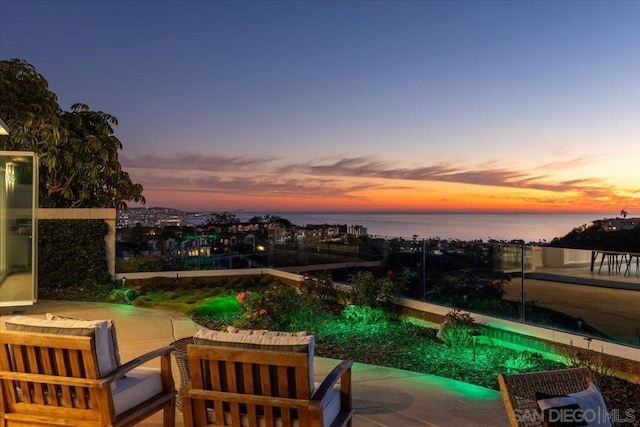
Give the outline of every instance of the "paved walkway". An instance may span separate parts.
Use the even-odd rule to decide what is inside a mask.
[[[509,425],[499,392],[476,386],[431,375],[356,363],[353,368],[353,396],[355,411],[353,427],[384,426],[396,427],[441,426],[463,427],[468,426],[505,426]],[[179,338],[193,335],[199,327],[189,319],[179,314],[124,305],[56,301],[40,301],[35,306],[15,307],[13,314],[10,308],[0,308],[0,323],[17,314],[44,318],[47,312],[73,317],[88,319],[111,319],[115,321],[122,361],[127,361],[147,351],[166,345]],[[314,361],[316,381],[320,381],[339,361],[331,359],[316,357]],[[162,426],[161,415],[157,415],[140,424],[145,427],[158,427]],[[182,427],[182,417],[178,409],[177,426]],[[178,372],[174,362],[174,380],[179,381]]]

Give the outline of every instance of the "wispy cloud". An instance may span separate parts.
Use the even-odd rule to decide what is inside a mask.
[[[555,171],[568,168],[574,168],[589,165],[594,163],[598,159],[594,157],[576,157],[566,160],[552,162],[540,165],[535,168],[537,170],[546,170]]]
[[[357,157],[317,162],[310,162],[298,165],[290,165],[280,169],[281,172],[315,175],[372,178],[381,178],[393,180],[428,181],[458,183],[486,186],[533,189],[558,192],[574,191],[583,187],[598,186],[603,185],[603,180],[596,178],[588,178],[565,181],[554,181],[551,174],[546,174],[531,175],[525,172],[492,165],[458,166],[446,163],[441,163],[410,168],[406,167],[395,167],[392,163],[384,162],[372,157]],[[547,164],[535,169],[551,169],[551,165]],[[571,164],[567,163],[563,166],[565,170]]]
[[[144,156],[131,156],[121,155],[120,158],[122,164],[128,167],[140,169],[153,169],[203,171],[238,171],[262,169],[268,166],[270,162],[277,160],[277,158],[267,157],[228,156],[220,155],[211,155],[193,152],[181,152],[171,156],[160,156],[152,153]]]
[[[375,189],[409,189],[411,184],[397,184],[403,181],[456,183],[506,188],[542,190],[557,193],[578,193],[591,198],[603,197],[608,190],[601,178],[591,177],[562,180],[556,179],[551,171],[588,164],[590,159],[582,158],[540,165],[527,171],[509,168],[494,162],[475,165],[456,165],[444,162],[410,167],[387,161],[371,156],[315,159],[307,162],[282,164],[282,159],[245,156],[208,155],[192,152],[170,156],[151,155],[142,157],[121,157],[124,167],[135,170],[134,176],[147,188],[159,190],[167,188],[216,193],[267,194],[302,197],[329,197],[334,196],[359,198],[359,192]],[[171,170],[171,176],[167,177],[167,170]]]
[[[240,177],[231,177],[214,174],[197,174],[181,171],[174,173],[170,179],[160,172],[146,169],[136,173],[136,178],[142,182],[145,189],[160,191],[164,190],[177,191],[184,191],[217,194],[227,194],[231,193],[249,196],[255,195],[281,197],[294,196],[298,198],[337,198],[366,199],[359,194],[361,191],[384,187],[371,182],[362,182],[347,184],[341,180],[326,178],[322,179],[307,177],[299,178],[268,175],[256,175]]]

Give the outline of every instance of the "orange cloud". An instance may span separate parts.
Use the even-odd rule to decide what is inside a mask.
[[[134,179],[142,184],[148,203],[153,205],[192,206],[201,209],[259,209],[282,210],[291,209],[326,210],[355,209],[368,210],[505,210],[510,211],[519,210],[534,211],[543,210],[590,211],[640,208],[640,188],[617,189],[598,177],[577,177],[570,179],[556,179],[553,173],[555,167],[566,171],[573,162],[567,161],[541,165],[532,169],[535,173],[492,164],[458,166],[444,163],[439,163],[409,167],[367,156],[332,159],[321,159],[300,163],[282,164],[282,159],[233,156],[208,156],[191,153],[173,157],[150,156],[133,158],[122,157],[122,162]],[[585,165],[589,160],[575,159],[576,164]]]

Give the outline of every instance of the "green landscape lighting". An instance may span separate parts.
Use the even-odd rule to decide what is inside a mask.
[[[135,310],[136,310],[134,306],[126,304],[114,304],[114,311],[115,309],[119,317],[123,317],[128,315],[135,314]]]
[[[239,310],[240,304],[236,299],[236,295],[231,295],[224,297],[216,297],[209,300],[200,306],[197,310],[201,315],[218,315],[238,313],[241,311]]]

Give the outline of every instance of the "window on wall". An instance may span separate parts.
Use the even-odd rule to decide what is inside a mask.
[[[35,214],[37,207],[37,158],[33,153],[21,152],[0,152],[0,306],[26,305],[34,303],[36,296],[36,269],[35,252],[36,237]]]

